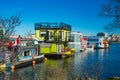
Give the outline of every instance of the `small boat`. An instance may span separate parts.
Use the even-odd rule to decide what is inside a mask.
[[[68,49],[62,56],[63,58],[70,57],[75,55],[75,48],[70,48],[72,49]]]
[[[27,48],[21,49],[21,50],[18,55],[18,56],[13,60],[17,62],[14,62],[13,66],[15,66],[15,68],[19,68],[27,66],[32,65],[34,61],[34,64],[39,62],[43,62],[44,58],[45,60],[44,54],[38,54],[36,53],[36,49],[33,47],[29,48]]]

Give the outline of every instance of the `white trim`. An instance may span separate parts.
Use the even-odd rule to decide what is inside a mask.
[[[46,34],[46,32],[40,32],[40,34]]]
[[[68,42],[68,44],[81,44],[81,42]]]

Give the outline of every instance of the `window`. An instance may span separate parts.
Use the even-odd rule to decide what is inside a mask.
[[[68,32],[66,33],[67,41],[68,41],[70,36],[70,32]]]
[[[41,34],[41,37],[45,37],[47,35],[45,34]]]
[[[24,56],[29,56],[30,55],[30,51],[24,51]]]
[[[64,40],[64,31],[62,31],[62,40]]]
[[[58,38],[62,39],[62,31],[59,31],[58,37],[59,36]]]
[[[47,36],[46,35],[46,32],[40,32],[40,36],[43,37]]]
[[[53,39],[53,35],[52,32],[49,32],[49,40],[52,40]]]

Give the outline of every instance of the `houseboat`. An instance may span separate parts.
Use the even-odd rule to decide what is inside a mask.
[[[70,35],[70,39],[71,39],[69,43],[68,41],[68,47],[72,49],[72,48],[76,50],[72,50],[77,53],[80,52],[81,48],[82,50],[82,41],[80,41],[80,38],[83,38],[83,34],[78,32],[71,32]]]
[[[40,49],[39,53],[41,53],[45,54],[46,58],[47,57],[51,56],[49,57],[54,58],[58,56],[59,55],[61,56],[63,54],[68,54],[68,52],[64,52],[67,50],[65,50],[70,39],[69,40],[69,36],[71,31],[71,25],[70,25],[63,23],[54,23],[43,22],[39,23],[35,23],[35,34],[36,38],[40,41],[38,41],[40,45],[39,48]],[[70,52],[69,54],[71,54]]]
[[[104,49],[109,48],[109,44],[107,40],[103,37],[97,36],[91,36],[86,38],[88,38],[88,44],[90,44],[94,45],[94,49]]]
[[[0,68],[5,67],[6,69],[6,67],[14,69],[15,68],[19,68],[34,64],[40,62],[42,62],[45,58],[43,54],[38,53],[38,44],[34,44],[31,42],[29,41],[33,41],[34,43],[34,40],[28,39],[20,39],[20,35],[19,37],[14,40],[16,41],[9,42],[9,43],[6,47],[5,45],[6,50],[2,51],[2,65],[1,63]]]

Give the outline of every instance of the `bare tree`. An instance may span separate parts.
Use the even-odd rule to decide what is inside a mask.
[[[108,25],[104,26],[104,29],[108,32],[112,32],[119,31],[120,32],[119,28],[120,30],[120,0],[105,0],[107,1],[103,4],[102,5],[100,13],[101,18],[102,17],[106,17],[111,19],[112,20]]]
[[[32,34],[32,30],[28,30],[30,31],[26,31],[25,36],[30,36]]]
[[[10,35],[14,33],[15,33],[15,28],[21,24],[21,18],[20,20],[21,16],[21,11],[20,13],[13,16],[8,17],[4,17],[0,16],[0,25],[5,28],[5,35]]]

